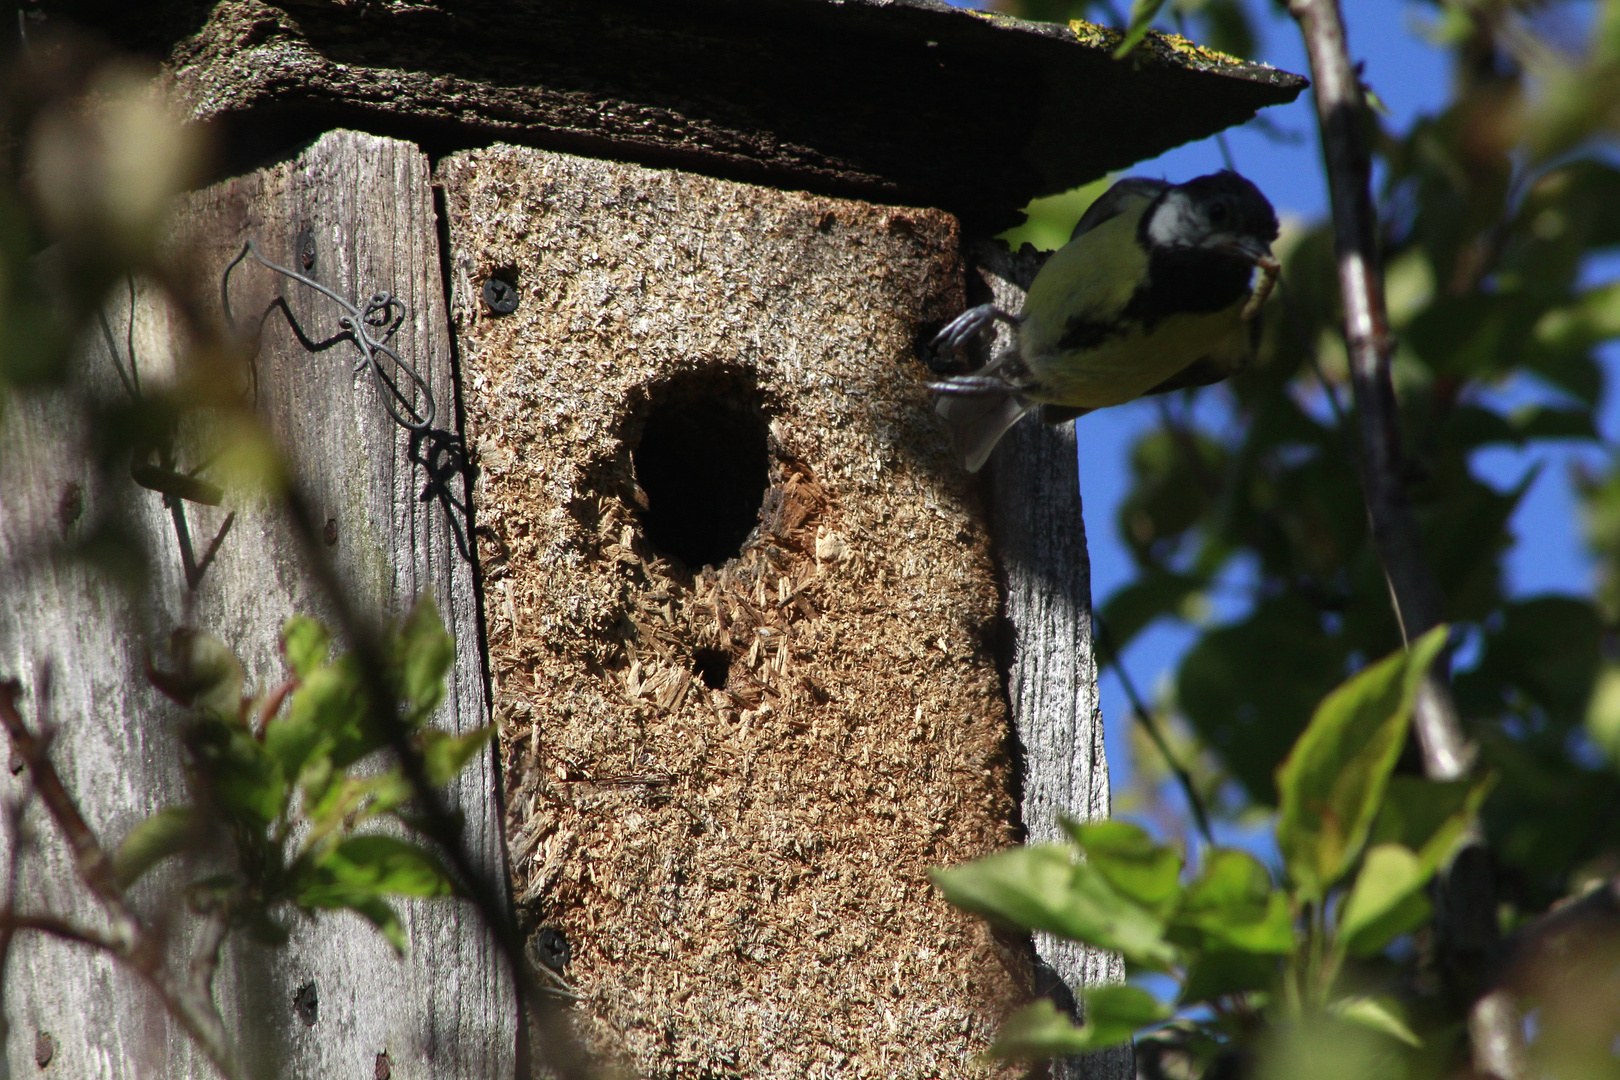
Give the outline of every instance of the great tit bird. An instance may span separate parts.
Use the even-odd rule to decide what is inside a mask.
[[[1037,407],[1047,422],[1060,423],[1092,410],[1183,387],[1213,384],[1244,368],[1254,355],[1260,325],[1254,317],[1273,287],[1279,267],[1269,248],[1279,229],[1273,206],[1250,181],[1229,170],[1174,185],[1149,178],[1123,178],[1093,203],[1078,222],[1068,244],[1048,258],[1030,286],[1022,313],[1015,317],[989,304],[969,310],[948,324],[933,340],[937,349],[952,350],[999,319],[1016,327],[1017,343],[978,371],[931,385],[940,396],[936,409],[949,424],[953,449],[970,473],[979,470],[1004,432]]]

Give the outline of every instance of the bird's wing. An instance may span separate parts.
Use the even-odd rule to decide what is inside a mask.
[[[1145,396],[1165,393],[1179,389],[1212,385],[1243,372],[1253,361],[1260,342],[1261,320],[1257,318],[1249,322],[1244,333],[1227,340],[1227,347],[1200,358],[1179,372],[1145,392]]]
[[[1122,213],[1136,200],[1144,200],[1150,202],[1171,186],[1167,181],[1143,177],[1128,177],[1117,182],[1091,204],[1074,227],[1070,239],[1072,241],[1105,221]]]
[[[1195,362],[1145,392],[1144,396],[1168,393],[1175,390],[1212,385],[1225,379],[1241,370],[1226,362],[1206,357]]]
[[[1024,303],[1019,349],[1032,364],[1035,357],[1086,348],[1117,332],[1120,319],[1138,286],[1147,276],[1147,253],[1138,240],[1137,228],[1142,214],[1155,198],[1143,185],[1132,185],[1116,196],[1124,181],[1103,197],[1114,202],[1110,212],[1050,257],[1032,283]]]

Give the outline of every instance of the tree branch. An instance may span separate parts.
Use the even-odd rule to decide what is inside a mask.
[[[189,1034],[226,1080],[244,1080],[211,994],[211,981],[228,920],[223,912],[205,924],[191,968],[191,983],[178,983],[164,965],[163,950],[155,945],[136,915],[126,905],[107,856],[48,757],[48,741],[28,729],[15,705],[21,689],[17,680],[0,680],[0,725],[7,731],[12,745],[25,762],[33,786],[72,849],[79,875],[107,912],[113,933],[104,937],[52,916],[20,916],[9,910],[0,914],[0,930],[7,938],[18,929],[39,931],[107,952],[145,978],[176,1022]],[[191,992],[200,980],[205,988],[200,999]]]
[[[1402,439],[1389,365],[1393,343],[1386,313],[1371,186],[1371,155],[1364,128],[1368,116],[1358,75],[1350,59],[1338,0],[1289,0],[1289,11],[1299,24],[1309,58],[1333,216],[1339,281],[1360,439],[1359,471],[1373,540],[1384,570],[1402,635],[1409,641],[1441,622],[1442,596],[1422,555],[1416,520],[1406,496]],[[1476,833],[1439,882],[1436,924],[1450,988],[1470,1002],[1469,1026],[1476,1072],[1503,1080],[1519,1080],[1527,1074],[1522,1033],[1512,1001],[1499,993],[1487,993],[1481,975],[1494,930],[1495,895],[1487,854]],[[1463,735],[1442,656],[1420,685],[1412,716],[1427,776],[1436,780],[1453,780],[1469,774],[1476,754]]]
[[[4,725],[13,746],[28,768],[33,786],[71,848],[80,877],[106,909],[113,924],[114,938],[131,945],[139,933],[138,921],[125,905],[113,874],[111,863],[49,759],[47,740],[36,735],[28,729],[15,705],[22,688],[16,680],[0,681],[0,725]]]

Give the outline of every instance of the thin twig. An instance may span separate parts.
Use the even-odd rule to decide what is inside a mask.
[[[140,920],[125,903],[110,861],[49,759],[47,741],[28,729],[15,705],[22,688],[16,680],[0,680],[0,722],[29,771],[32,785],[73,851],[79,876],[108,914],[112,933],[102,937],[49,916],[21,916],[5,911],[6,926],[45,932],[109,952],[148,981],[173,1019],[188,1033],[227,1080],[243,1080],[219,1014],[210,997],[195,1001],[185,984],[178,984],[164,965],[163,951],[151,940]]]
[[[132,942],[139,932],[138,920],[124,903],[113,873],[111,862],[97,841],[93,831],[85,821],[47,754],[45,741],[29,730],[16,708],[16,700],[22,689],[16,680],[0,681],[0,724],[5,727],[13,747],[26,763],[35,790],[60,829],[74,854],[76,867],[82,879],[108,912],[116,940]]]
[[[1118,676],[1136,718],[1143,726],[1182,789],[1199,830],[1207,844],[1213,848],[1215,842],[1206,809],[1189,773],[1176,758],[1158,725],[1156,717],[1146,706],[1121,660],[1119,653],[1112,645],[1105,622],[1098,616],[1093,616],[1098,639],[1105,655],[1104,662],[1111,665]]]
[[[1361,477],[1371,530],[1389,585],[1402,634],[1409,642],[1440,623],[1442,610],[1441,594],[1422,556],[1416,520],[1405,494],[1402,441],[1389,364],[1393,347],[1384,298],[1381,267],[1376,242],[1376,216],[1370,190],[1371,158],[1363,130],[1366,111],[1361,86],[1350,61],[1337,0],[1291,0],[1290,11],[1301,26],[1310,60],[1334,221],[1336,251],[1353,390],[1360,428]],[[1425,682],[1414,718],[1428,775],[1434,779],[1456,779],[1468,773],[1474,756],[1462,733],[1442,662]]]
[[[1386,311],[1371,188],[1371,154],[1365,134],[1367,110],[1361,85],[1349,54],[1338,0],[1290,0],[1288,9],[1299,25],[1310,62],[1323,153],[1328,175],[1345,333],[1360,436],[1359,470],[1373,539],[1382,563],[1403,637],[1409,642],[1441,622],[1442,596],[1421,553],[1417,523],[1406,496],[1401,433],[1389,365],[1393,344]],[[1447,979],[1473,1002],[1469,1023],[1476,1072],[1504,1080],[1519,1080],[1525,1075],[1522,1031],[1497,994],[1483,996],[1467,972],[1469,956],[1489,944],[1476,940],[1478,928],[1493,928],[1495,899],[1489,872],[1481,872],[1487,856],[1476,837],[1452,865],[1472,872],[1458,876],[1448,870],[1441,883],[1437,917],[1438,938],[1445,943]],[[1469,774],[1475,753],[1464,737],[1442,657],[1419,685],[1413,719],[1426,773],[1431,779],[1451,781]]]
[[[20,915],[13,912],[0,912],[0,931],[9,937],[17,931],[31,931],[43,933],[58,939],[82,945],[123,958],[124,951],[118,943],[91,930],[74,925],[59,917],[47,915]]]

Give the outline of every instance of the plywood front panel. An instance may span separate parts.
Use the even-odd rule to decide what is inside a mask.
[[[575,1012],[592,1043],[647,1076],[964,1076],[990,1071],[977,1058],[1027,984],[1026,956],[938,898],[927,869],[976,857],[1014,840],[1006,698],[995,655],[1000,601],[982,513],[969,479],[950,461],[912,349],[918,335],[962,307],[963,274],[956,221],[945,213],[832,199],[517,147],[491,147],[440,162],[467,430],[481,470],[476,497],[497,718],[501,723],[516,891],[526,919],[569,947],[565,977],[582,999]]]

